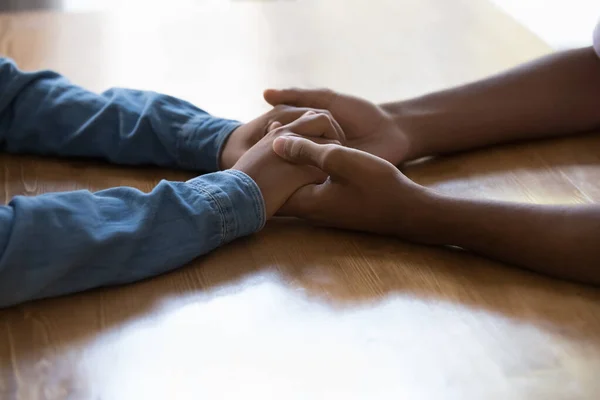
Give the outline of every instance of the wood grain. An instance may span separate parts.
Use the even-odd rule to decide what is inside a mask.
[[[131,285],[31,303],[0,311],[0,399],[232,399],[257,397],[279,399],[335,398],[356,399],[596,399],[600,394],[600,293],[596,289],[550,279],[454,250],[411,245],[391,238],[312,227],[295,220],[281,219],[270,222],[262,233],[232,243],[169,275]],[[0,16],[0,54],[11,56],[25,69],[53,68],[95,91],[118,85],[161,91],[188,99],[218,114],[245,119],[266,110],[259,96],[265,86],[325,85],[380,101],[400,98],[487,75],[549,51],[538,39],[483,0],[376,1],[310,0],[271,2],[174,2],[169,10],[149,4],[143,17],[138,10],[85,14],[29,13]],[[578,203],[600,201],[600,135],[585,136],[498,147],[412,164],[405,171],[417,181],[455,195],[544,203]],[[14,196],[86,188],[95,190],[122,184],[149,190],[161,179],[188,179],[189,173],[156,169],[133,169],[80,160],[59,160],[1,154],[0,159],[4,203]]]

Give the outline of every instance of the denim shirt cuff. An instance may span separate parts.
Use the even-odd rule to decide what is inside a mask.
[[[218,211],[221,221],[221,245],[237,238],[251,234],[261,230],[266,222],[265,204],[260,190],[256,183],[245,173],[235,170],[228,170],[209,174],[188,180],[186,183],[207,197]]]
[[[243,123],[237,121],[213,117],[207,114],[201,114],[191,118],[181,128],[182,132],[178,137],[177,145],[178,159],[184,167],[193,170],[208,172],[220,171],[219,161],[222,150],[226,141],[231,133]]]

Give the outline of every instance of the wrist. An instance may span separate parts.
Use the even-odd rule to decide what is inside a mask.
[[[239,130],[245,125],[239,125],[231,131],[225,139],[221,147],[220,151],[218,155],[218,165],[220,171],[231,169],[243,154],[240,147],[239,143],[236,143],[240,140],[236,140],[236,135],[239,136],[239,133],[235,132]]]
[[[405,139],[404,160],[407,161],[414,160],[429,155],[422,140],[427,126],[424,118],[425,114],[423,110],[414,105],[411,100],[380,104],[380,106],[390,117],[395,125],[398,132],[401,132]]]
[[[464,144],[470,142],[478,136],[473,134],[482,123],[489,128],[485,118],[480,121],[476,121],[476,116],[471,115],[474,111],[468,110],[469,100],[465,95],[466,91],[462,89],[455,90],[451,89],[393,103],[386,104],[382,106],[393,118],[399,130],[403,132],[409,145],[406,160],[412,160],[428,156],[433,156],[466,148]]]
[[[449,232],[452,230],[445,218],[452,199],[433,190],[413,183],[412,194],[407,196],[406,186],[400,190],[396,190],[394,198],[395,207],[393,215],[390,221],[393,225],[392,232],[397,236],[412,242],[431,245],[440,245],[447,244]],[[410,204],[406,201],[410,197]]]

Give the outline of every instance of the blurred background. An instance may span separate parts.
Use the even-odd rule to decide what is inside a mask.
[[[490,0],[554,48],[561,49],[588,45],[591,41],[591,33],[600,16],[600,1],[596,0]]]
[[[600,1],[596,0],[489,0],[518,21],[555,49],[561,49],[589,45],[591,33],[600,15]],[[302,1],[300,0],[171,0],[167,2],[156,0],[0,0],[0,11],[21,11],[41,9],[51,9],[74,12],[98,11],[112,10],[116,11],[133,8],[164,8],[166,3],[170,7],[181,7],[192,6],[197,3],[240,2],[251,2]],[[422,1],[420,0],[403,0],[407,1]],[[447,0],[450,2],[459,0]]]

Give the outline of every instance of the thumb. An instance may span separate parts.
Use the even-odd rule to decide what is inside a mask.
[[[283,90],[273,89],[268,89],[264,91],[263,96],[266,102],[273,106],[282,104],[295,106],[298,107],[306,107],[318,109],[328,109],[330,105],[335,97],[335,92],[327,89],[305,89],[292,88]]]
[[[356,150],[333,144],[318,144],[305,138],[289,136],[277,137],[273,143],[273,149],[275,153],[286,160],[299,164],[314,166],[320,169],[332,177],[343,179],[351,179],[360,170],[360,166],[354,161],[352,157]]]

